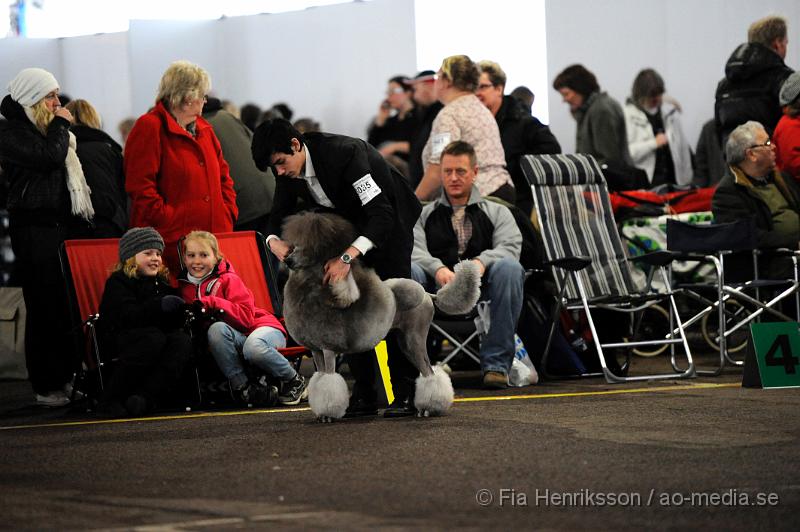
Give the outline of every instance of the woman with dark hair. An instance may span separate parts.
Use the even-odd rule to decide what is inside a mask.
[[[75,135],[77,142],[77,153],[87,181],[92,191],[92,202],[95,209],[94,225],[90,236],[94,238],[116,238],[121,236],[128,228],[128,199],[125,189],[125,179],[123,171],[123,162],[122,147],[101,129],[101,119],[94,107],[86,100],[76,99],[67,104],[66,108],[73,114],[75,121],[70,130]]]
[[[9,212],[11,242],[15,257],[15,272],[22,286],[27,313],[25,335],[26,364],[30,381],[38,404],[51,407],[67,405],[71,390],[70,382],[76,361],[69,330],[70,317],[59,257],[59,248],[66,239],[86,237],[94,214],[89,188],[75,149],[76,140],[69,130],[73,117],[69,110],[62,107],[59,98],[60,85],[52,74],[40,68],[25,68],[8,85],[9,94],[1,101],[0,112],[8,120],[0,123],[0,164],[9,187],[7,208]]]
[[[368,142],[376,148],[386,160],[396,167],[408,178],[408,160],[410,143],[419,125],[413,97],[413,88],[406,76],[396,76],[389,79],[385,98],[381,103],[377,114],[368,129]]]
[[[569,105],[571,113],[577,122],[576,143],[576,152],[590,154],[597,158],[602,163],[623,167],[632,165],[626,136],[624,115],[621,106],[605,92],[601,92],[596,77],[580,63],[568,67],[558,74],[553,83],[553,88],[561,94],[563,101]]]
[[[644,69],[638,73],[633,83],[631,95],[627,101],[624,110],[628,146],[634,165],[646,172],[651,186],[666,184],[690,185],[693,175],[691,157],[691,149],[683,133],[680,120],[680,108],[674,100],[664,97],[665,87],[662,77],[653,69]]]
[[[441,171],[440,158],[443,150],[449,143],[459,140],[472,144],[476,152],[479,171],[475,180],[475,185],[482,196],[494,196],[513,204],[516,200],[515,188],[506,167],[506,162],[498,125],[493,115],[481,102],[475,94],[480,76],[479,68],[467,55],[455,55],[444,59],[436,77],[435,86],[437,97],[444,107],[435,118],[430,135],[423,151],[424,174],[416,189],[416,196],[422,200],[436,199],[441,191]]]

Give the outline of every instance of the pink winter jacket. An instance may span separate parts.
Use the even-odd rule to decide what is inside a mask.
[[[258,327],[267,326],[280,330],[286,335],[285,329],[278,319],[268,311],[255,306],[253,293],[244,283],[227,260],[221,260],[214,272],[199,285],[195,285],[188,281],[184,273],[179,280],[179,286],[181,295],[186,302],[190,304],[197,300],[201,301],[206,308],[212,310],[223,310],[222,320],[241,333],[249,334]]]

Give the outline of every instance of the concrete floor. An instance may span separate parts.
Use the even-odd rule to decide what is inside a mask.
[[[799,504],[800,396],[797,389],[767,390],[741,388],[741,371],[733,369],[718,377],[608,385],[603,380],[553,381],[497,393],[480,389],[478,372],[454,373],[458,401],[447,416],[427,419],[363,419],[318,425],[307,408],[208,411],[156,416],[141,420],[104,420],[67,409],[44,410],[31,406],[27,382],[0,382],[0,529],[80,530],[387,529],[685,530],[797,530]],[[665,368],[666,359],[635,359],[632,373]]]

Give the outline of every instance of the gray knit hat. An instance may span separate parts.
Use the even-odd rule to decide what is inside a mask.
[[[791,104],[800,94],[800,72],[794,72],[784,81],[779,94],[779,103],[781,107]]]
[[[139,227],[130,229],[120,238],[119,245],[119,255],[120,263],[142,251],[150,249],[157,249],[163,252],[165,245],[162,237],[153,227]]]

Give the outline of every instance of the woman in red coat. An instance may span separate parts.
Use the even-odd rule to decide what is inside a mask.
[[[175,271],[181,270],[176,247],[179,237],[193,230],[216,232],[231,232],[238,213],[233,185],[227,162],[223,158],[220,144],[210,124],[201,117],[204,102],[211,85],[208,73],[202,68],[187,61],[176,61],[169,66],[161,78],[155,107],[137,120],[125,144],[124,159],[127,191],[131,198],[130,227],[152,226],[163,236],[166,245],[164,255],[166,263]]]

